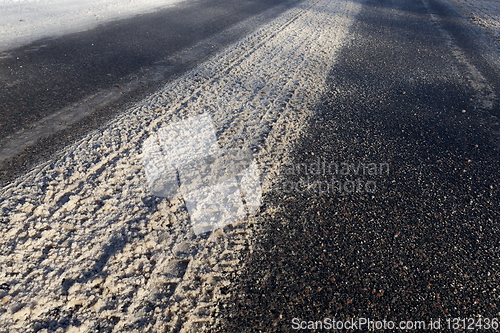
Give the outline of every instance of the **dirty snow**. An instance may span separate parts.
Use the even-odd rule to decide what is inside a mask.
[[[483,29],[500,45],[500,0],[448,0],[453,4],[466,16]]]
[[[338,0],[308,0],[287,11],[275,20],[181,77],[111,121],[100,130],[94,131],[0,191],[0,230],[4,236],[0,240],[0,332],[154,332],[196,332],[213,325],[217,302],[225,302],[231,297],[224,292],[229,283],[228,274],[242,272],[242,255],[252,251],[252,225],[260,222],[260,214],[273,214],[273,208],[210,232],[196,235],[191,224],[186,204],[181,196],[168,199],[152,196],[148,189],[143,163],[142,147],[145,140],[170,125],[201,114],[209,114],[221,150],[251,150],[261,176],[263,194],[272,187],[281,163],[287,163],[287,151],[300,134],[318,99],[336,52],[344,42],[350,25],[361,5],[357,2]]]
[[[119,18],[124,18],[157,10],[185,0],[87,0],[83,1],[75,0],[0,0],[0,51],[16,46],[28,43],[42,37],[48,37],[61,35],[71,32],[82,31]]]

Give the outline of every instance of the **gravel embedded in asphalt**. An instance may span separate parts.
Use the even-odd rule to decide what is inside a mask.
[[[470,28],[457,13],[438,0],[420,1],[367,0],[351,32],[351,41],[336,57],[336,62],[327,82],[327,89],[306,134],[296,147],[292,164],[283,167],[283,177],[273,191],[266,194],[262,225],[256,233],[256,250],[249,255],[241,271],[233,276],[234,285],[225,291],[232,294],[232,302],[220,305],[220,331],[261,332],[285,332],[294,330],[293,319],[316,321],[329,317],[344,320],[363,317],[375,320],[429,320],[459,317],[500,317],[498,284],[500,279],[499,222],[500,157],[491,128],[483,123],[488,116],[498,116],[498,100],[487,110],[478,105],[479,92],[472,89],[474,77],[468,70],[474,68],[483,74],[492,90],[499,91],[499,68],[488,67],[474,38],[476,30]],[[370,163],[389,167],[389,172],[369,172]],[[443,31],[451,36],[452,45],[444,42]],[[348,176],[342,168],[344,162],[352,165]],[[462,54],[466,54],[469,66],[464,65]],[[377,187],[364,187],[371,180]]]

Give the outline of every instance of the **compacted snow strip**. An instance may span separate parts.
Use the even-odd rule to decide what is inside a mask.
[[[257,31],[178,79],[108,123],[102,130],[94,131],[0,191],[0,230],[3,236],[0,240],[0,332],[196,332],[213,325],[217,302],[224,302],[231,297],[224,292],[228,283],[227,275],[242,271],[242,254],[252,251],[252,224],[258,223],[259,217],[255,215],[211,232],[197,235],[193,230],[185,203],[181,197],[165,199],[152,196],[147,189],[147,181],[142,162],[142,146],[145,140],[167,126],[200,114],[209,114],[220,149],[243,149],[252,151],[261,175],[263,194],[273,184],[281,163],[285,163],[290,146],[298,137],[321,94],[327,74],[337,51],[346,39],[349,26],[361,6],[358,1],[327,0],[309,0],[301,3]],[[264,214],[273,214],[271,206]]]
[[[466,16],[472,20],[476,24],[485,30],[489,35],[493,37],[496,43],[500,44],[500,0],[448,0],[452,3]]]
[[[143,14],[163,8],[186,0],[87,0],[83,1],[79,0],[0,0],[0,51],[34,41],[43,37],[50,37],[62,35],[71,32],[83,31],[113,20],[126,18],[139,14]]]

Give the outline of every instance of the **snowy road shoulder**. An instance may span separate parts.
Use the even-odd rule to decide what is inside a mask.
[[[263,194],[271,186],[280,163],[285,163],[289,147],[298,137],[322,91],[332,59],[347,36],[348,28],[360,7],[359,3],[336,0],[309,0],[298,5],[264,27],[178,79],[109,123],[103,131],[95,131],[0,191],[1,229],[4,236],[0,242],[1,257],[0,294],[3,310],[0,314],[0,331],[34,331],[111,332],[140,331],[195,332],[212,325],[217,302],[228,298],[223,289],[229,283],[226,276],[241,269],[241,254],[252,251],[252,226],[260,218],[254,215],[212,232],[199,235],[194,233],[184,201],[176,197],[170,200],[153,197],[147,189],[142,160],[142,143],[152,134],[169,125],[200,114],[210,114],[220,149],[247,149],[253,151],[263,179]]]
[[[82,31],[119,18],[121,19],[136,15],[150,12],[176,4],[185,0],[134,0],[130,1],[110,0],[103,1],[97,0],[86,1],[68,0],[0,0],[0,50],[24,44],[45,37],[59,36],[68,33]]]

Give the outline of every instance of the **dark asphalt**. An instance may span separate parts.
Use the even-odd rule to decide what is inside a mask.
[[[490,135],[478,122],[473,93],[466,82],[467,74],[452,54],[421,0],[367,0],[351,32],[353,39],[340,53],[327,81],[328,90],[309,125],[309,130],[294,151],[294,162],[314,167],[309,173],[311,189],[291,190],[290,184],[308,181],[303,166],[300,174],[288,174],[282,188],[266,194],[264,208],[278,208],[274,216],[263,214],[254,253],[246,257],[246,268],[233,277],[233,286],[225,291],[232,294],[231,301],[220,305],[221,332],[293,332],[292,320],[317,321],[329,317],[337,320],[362,317],[374,320],[427,320],[442,318],[442,329],[446,328],[444,319],[458,317],[500,317],[500,172],[499,153],[490,140]],[[483,36],[441,0],[428,0],[430,10],[441,20],[443,27],[463,49],[469,61],[477,67],[498,93],[500,78],[498,68],[492,68],[487,61]],[[325,173],[315,174],[317,161],[321,162],[386,163],[390,165],[389,174],[346,176]],[[376,181],[376,193],[340,193],[319,193],[317,181],[331,181],[332,176],[341,181]],[[498,99],[492,112],[498,114]]]
[[[184,2],[151,14],[139,15],[133,18],[110,23],[91,30],[55,38],[41,40],[7,52],[8,58],[0,59],[0,143],[10,135],[23,128],[29,128],[36,121],[101,90],[125,85],[134,78],[143,75],[149,70],[156,73],[161,66],[160,77],[147,81],[136,88],[124,94],[115,102],[95,109],[92,114],[53,135],[43,138],[17,156],[0,162],[0,183],[4,184],[25,171],[39,161],[47,158],[53,153],[92,129],[97,128],[113,115],[152,92],[171,80],[268,21],[298,1],[292,0],[198,0]],[[170,58],[178,52],[188,50],[197,43],[219,35],[215,43],[197,49],[187,56]],[[272,8],[276,8],[272,15],[253,21],[239,29],[232,29],[236,24]]]

